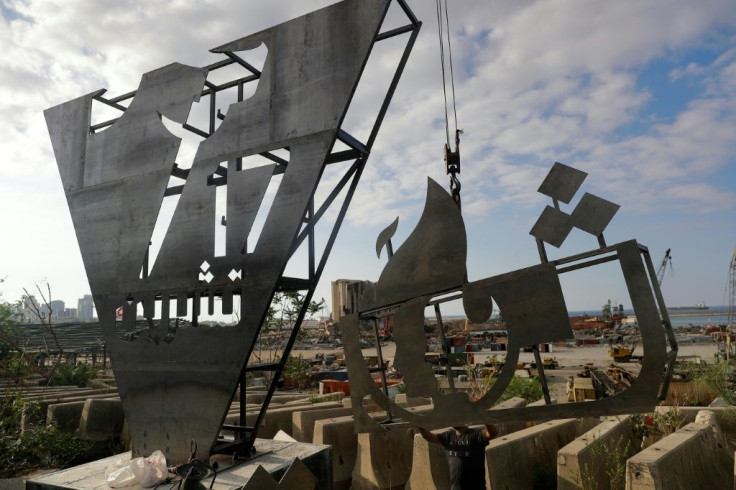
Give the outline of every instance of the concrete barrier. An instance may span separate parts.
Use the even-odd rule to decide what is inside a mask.
[[[358,450],[358,436],[355,432],[355,427],[353,415],[315,421],[314,427],[313,444],[330,444],[333,448],[333,464],[334,488],[337,490],[350,488],[353,472],[357,458]],[[422,413],[432,410],[432,405],[408,408],[413,412]],[[374,412],[369,415],[376,419],[383,419],[387,416],[385,412]],[[346,397],[343,401],[350,399]]]
[[[270,404],[282,404],[294,401],[301,400],[308,404],[307,400],[311,395],[308,393],[280,393],[272,395]],[[257,404],[261,405],[265,399],[266,395],[266,392],[246,392],[246,404]]]
[[[352,473],[357,455],[357,435],[354,431],[354,422],[353,415],[319,420],[314,423],[313,443],[331,445],[333,452],[333,481],[335,490],[348,490],[352,479]]]
[[[87,392],[97,394],[80,395],[78,390],[71,391],[69,396],[53,396],[37,397],[23,402],[33,402],[25,404],[22,412],[21,423],[21,430],[25,431],[27,427],[34,425],[46,423],[46,418],[49,406],[60,403],[83,402],[89,399],[119,399],[116,389],[110,389],[106,390],[88,390]],[[99,392],[104,391],[104,393]]]
[[[682,426],[694,422],[698,413],[703,410],[707,410],[714,413],[720,428],[727,434],[732,434],[736,435],[736,409],[732,406],[711,406],[706,408],[693,406],[659,406],[655,408],[656,412],[660,414],[669,414],[672,419],[681,419]]]
[[[102,441],[115,438],[120,435],[124,421],[124,415],[122,405],[120,399],[88,399],[85,402],[80,419],[79,427],[75,433],[76,437],[83,440],[98,441]]]
[[[638,452],[640,441],[635,437],[633,420],[628,416],[608,417],[600,424],[560,449],[557,454],[557,489],[562,490],[573,490],[581,488],[619,488],[625,482],[625,470],[626,460]]]
[[[413,445],[415,430],[410,424],[403,424],[386,432],[364,433],[358,434],[357,451],[357,456],[352,475],[352,483],[351,490],[378,490],[399,489],[403,488],[409,479],[412,467]]]
[[[428,443],[420,434],[414,437],[412,471],[406,488],[418,490],[442,490],[450,488],[450,480],[449,467],[445,451],[441,445]],[[514,422],[516,423],[496,424],[496,428],[500,436],[525,428],[525,422]],[[499,410],[526,406],[526,399],[515,397],[496,405],[492,410]],[[445,428],[431,432],[440,433],[449,429]]]
[[[304,401],[304,398],[311,403],[332,402],[341,402],[345,398],[345,394],[342,392],[333,392],[335,393],[321,394],[310,394],[306,395],[303,399],[299,399],[285,402],[284,405],[296,404]]]
[[[523,429],[529,426],[531,424],[524,421],[519,421],[515,422],[509,422],[501,424],[495,424],[497,431],[498,429],[499,436],[509,434]],[[514,397],[500,403],[490,410],[499,410],[523,407],[527,405],[526,400],[520,397]]]
[[[695,422],[691,423],[657,442],[628,460],[626,466],[626,489],[631,490],[710,488],[732,488],[734,484],[734,475],[732,470],[734,466],[733,453],[712,412],[703,409],[697,416]]]
[[[414,436],[412,468],[410,477],[406,485],[405,490],[450,490],[450,473],[445,449],[441,445],[427,442],[419,433]]]
[[[313,442],[315,421],[319,420],[345,416],[352,414],[352,409],[340,406],[335,408],[330,408],[308,411],[299,411],[293,413],[292,418],[293,436],[297,441],[311,443]]]
[[[75,402],[71,402],[49,405],[47,409],[46,422],[57,427],[60,431],[73,434],[80,425],[80,421],[85,404],[85,401],[79,401]]]
[[[430,398],[424,397],[407,397],[405,393],[398,393],[395,397],[394,401],[398,406],[405,407],[411,407],[428,405],[432,403]]]
[[[558,450],[599,422],[589,419],[564,419],[547,422],[492,440],[486,450],[486,485],[489,490],[513,490],[523,488],[554,488],[556,483],[556,458]]]
[[[282,430],[288,434],[293,436],[293,427],[292,422],[294,412],[301,412],[337,408],[342,408],[341,402],[322,402],[324,403],[295,405],[281,405],[274,407],[269,407],[264,416],[258,431],[258,437],[266,439],[273,438],[278,431]],[[256,422],[260,410],[246,410],[246,426],[253,426]],[[226,418],[227,421],[234,424],[239,422],[239,414],[229,414]]]

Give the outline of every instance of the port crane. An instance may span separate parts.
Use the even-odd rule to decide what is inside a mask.
[[[656,276],[658,284],[661,287],[663,281],[666,268],[669,263],[670,271],[673,271],[671,259],[672,260],[671,254],[670,256],[671,249],[668,248],[660,264],[656,273]]]
[[[728,289],[729,295],[728,323],[727,324],[728,327],[733,327],[736,320],[736,248],[735,248],[730,262],[729,269]]]

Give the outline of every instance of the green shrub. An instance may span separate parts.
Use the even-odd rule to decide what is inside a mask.
[[[96,378],[96,371],[93,367],[86,364],[80,363],[76,364],[64,363],[58,366],[58,367],[52,375],[49,385],[54,386],[64,386],[75,385],[81,388],[86,386],[89,380]]]
[[[20,395],[4,398],[0,404],[0,479],[20,476],[32,470],[53,468],[62,469],[116,454],[124,450],[120,444],[113,441],[103,442],[82,441],[53,427],[42,424],[26,427],[24,431],[19,430],[22,411],[32,409],[32,404],[24,402]]]
[[[518,376],[514,376],[506,389],[501,396],[496,402],[496,404],[503,402],[514,397],[520,397],[530,402],[536,401],[542,398],[543,394],[541,386],[536,377],[524,378]]]

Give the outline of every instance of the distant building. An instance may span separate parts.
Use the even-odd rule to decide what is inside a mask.
[[[92,295],[85,295],[78,300],[77,314],[78,318],[82,321],[93,321],[93,310],[94,304]]]
[[[21,300],[21,306],[20,310],[21,320],[22,323],[40,323],[40,320],[37,314],[41,313],[41,308],[34,295],[24,295]]]
[[[332,302],[332,318],[334,322],[339,323],[341,317],[347,314],[351,314],[357,312],[359,308],[359,302],[364,290],[367,285],[372,283],[367,281],[343,279],[339,279],[331,282]]]
[[[51,319],[61,319],[65,318],[65,302],[61,300],[54,300],[49,303],[51,310]]]

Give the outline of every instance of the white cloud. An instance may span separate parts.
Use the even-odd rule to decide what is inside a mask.
[[[535,190],[553,162],[559,160],[592,173],[585,183],[602,196],[639,211],[655,209],[705,213],[734,212],[734,183],[711,181],[734,162],[736,125],[736,35],[736,3],[717,0],[668,0],[604,2],[574,0],[472,1],[451,4],[451,19],[459,124],[465,131],[461,147],[464,214],[476,218],[516,212],[539,213],[542,200]],[[72,0],[11,0],[4,2],[23,17],[0,25],[0,85],[7,95],[0,105],[0,206],[15,213],[19,208],[54,222],[54,232],[65,239],[64,255],[77,254],[41,110],[103,87],[113,96],[135,89],[142,73],[174,61],[201,66],[220,59],[206,50],[228,41],[329,4],[335,1],[197,1],[151,2]],[[433,2],[408,1],[425,23],[376,143],[348,216],[349,223],[381,227],[397,217],[416,217],[423,207],[427,174],[447,187],[442,154],[446,133]],[[668,73],[671,81],[701,88],[700,95],[663,123],[652,126],[643,116],[653,94],[638,84],[639,71],[653,61],[666,59],[679,67]],[[357,136],[364,136],[403,46],[404,35],[377,48],[347,123]],[[41,226],[29,226],[14,216],[13,226],[22,229],[23,242],[2,244],[4,257],[22,257],[29,243],[43,243],[45,237]],[[34,247],[33,270],[54,270],[55,258]],[[718,56],[711,63],[683,56],[694,48],[705,48]],[[400,24],[400,11],[392,6],[391,26]],[[23,196],[42,194],[50,197],[30,200]]]

